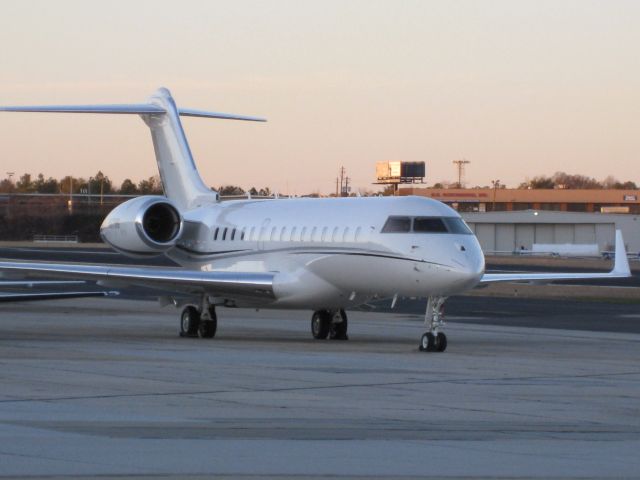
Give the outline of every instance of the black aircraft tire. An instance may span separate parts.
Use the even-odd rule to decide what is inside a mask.
[[[331,326],[331,316],[329,312],[325,310],[315,311],[312,316],[311,323],[311,331],[314,339],[326,339],[330,332]]]
[[[180,318],[180,337],[192,337],[198,335],[198,328],[200,321],[200,316],[198,310],[193,306],[188,306],[183,309]]]
[[[330,335],[330,339],[337,340],[348,340],[348,334],[347,336],[348,328],[348,318],[345,311],[341,308],[340,313],[342,320],[340,323],[331,323]]]
[[[435,350],[435,337],[430,331],[422,335],[419,347],[419,351],[425,351],[430,352]]]
[[[213,320],[206,320],[200,321],[198,328],[198,336],[201,338],[211,338],[215,337],[216,332],[217,328],[217,320],[215,319]]]

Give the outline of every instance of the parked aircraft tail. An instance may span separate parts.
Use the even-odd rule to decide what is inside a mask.
[[[76,105],[0,107],[0,111],[27,112],[95,113],[120,114],[139,114],[150,129],[159,170],[166,196],[175,202],[180,209],[190,209],[200,204],[218,200],[218,195],[206,186],[198,173],[179,116],[187,116],[264,122],[266,119],[224,113],[178,108],[167,88],[160,88],[144,104]]]

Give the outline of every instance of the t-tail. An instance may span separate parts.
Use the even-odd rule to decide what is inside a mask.
[[[198,172],[179,117],[186,116],[264,122],[263,118],[182,108],[177,107],[168,89],[160,88],[144,104],[78,105],[33,106],[0,107],[0,111],[29,112],[94,113],[121,114],[139,114],[150,129],[159,170],[166,196],[181,209],[189,209],[205,203],[218,201],[218,194],[205,185]]]

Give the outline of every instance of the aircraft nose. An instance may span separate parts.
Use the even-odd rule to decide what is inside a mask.
[[[485,270],[485,265],[484,256],[480,247],[473,242],[454,242],[454,246],[455,250],[453,258],[454,262],[458,268],[456,269],[460,277],[461,283],[470,288],[479,282]]]

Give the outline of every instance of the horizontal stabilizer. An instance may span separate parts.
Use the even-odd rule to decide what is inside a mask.
[[[208,118],[224,119],[233,120],[251,121],[258,122],[264,122],[268,121],[264,118],[224,113],[220,112],[212,112],[200,110],[192,109],[179,108],[178,112],[180,116],[186,116]]]
[[[11,112],[60,113],[85,113],[108,114],[167,114],[166,110],[160,106],[152,104],[113,104],[109,105],[46,105],[24,106],[4,106],[0,107],[0,111]],[[266,122],[266,119],[258,117],[233,114],[192,109],[179,108],[177,113],[181,116],[234,120],[261,122]]]
[[[38,106],[12,106],[0,107],[0,111],[15,112],[47,112],[70,113],[93,113],[116,114],[163,114],[167,112],[164,109],[156,105],[150,104],[113,104],[109,105],[56,105],[46,106],[42,105]]]

